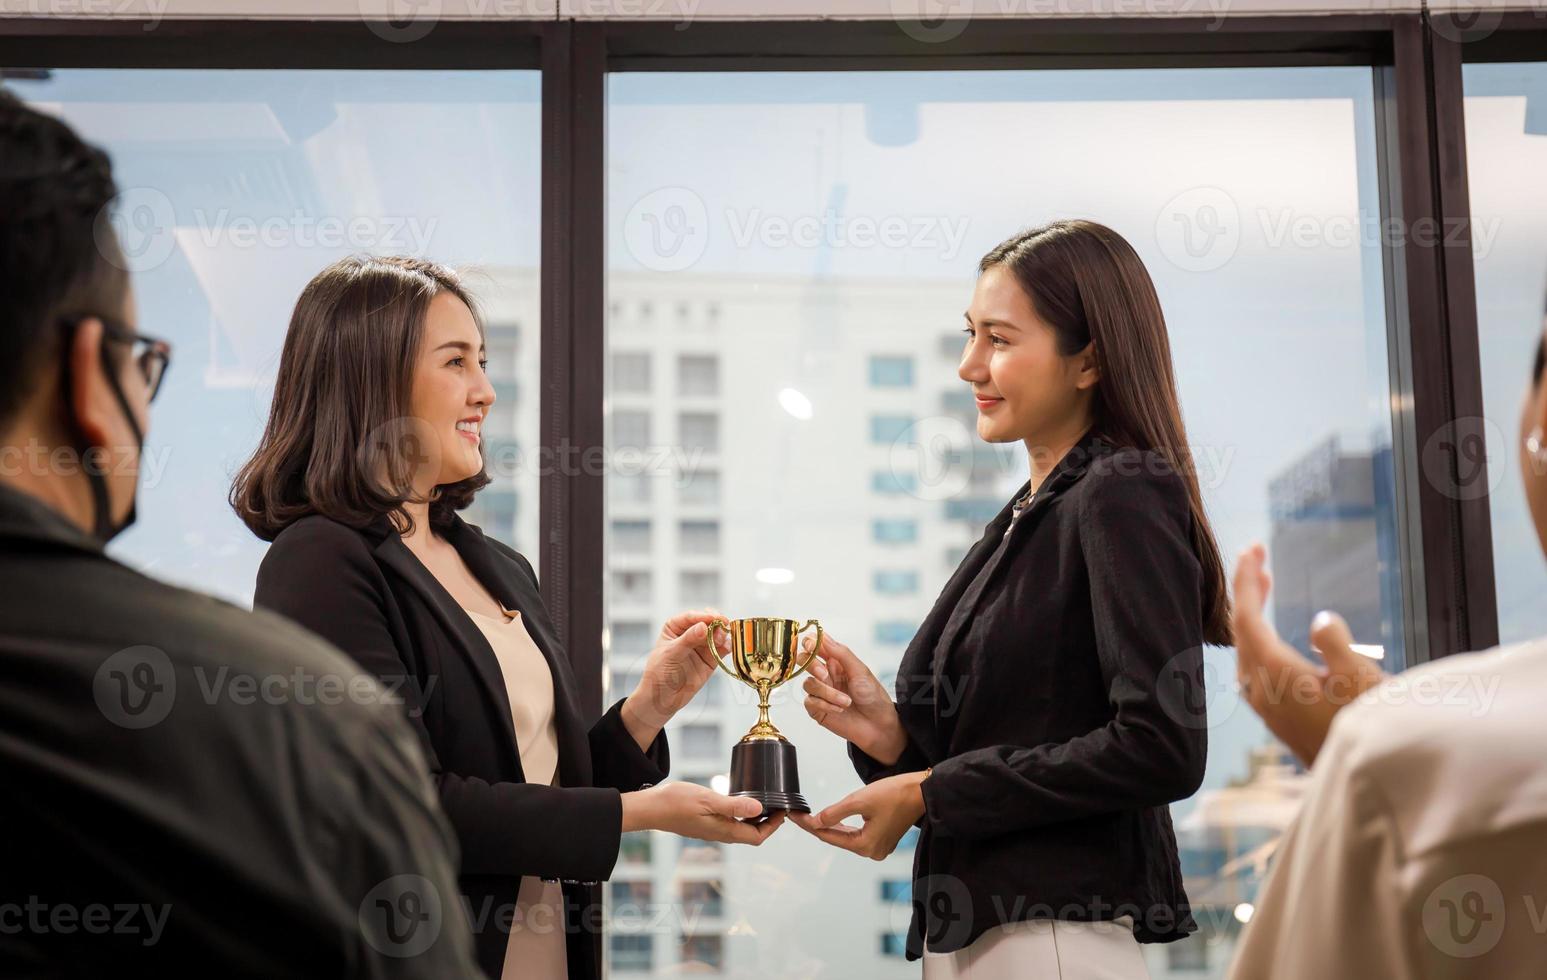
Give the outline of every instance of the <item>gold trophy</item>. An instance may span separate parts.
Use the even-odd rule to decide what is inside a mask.
[[[773,689],[803,673],[814,659],[822,641],[822,627],[815,618],[799,626],[795,620],[775,618],[750,618],[731,620],[716,618],[708,623],[708,637],[721,669],[759,692],[759,719],[733,749],[730,777],[730,795],[751,797],[764,805],[763,820],[779,809],[808,814],[811,810],[799,791],[795,748],[769,720],[769,698]],[[815,625],[816,641],[803,661],[798,662],[800,635]],[[721,628],[730,634],[731,648],[728,657],[718,657],[717,631]]]

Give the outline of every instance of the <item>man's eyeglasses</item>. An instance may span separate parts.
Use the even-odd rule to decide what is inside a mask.
[[[169,341],[137,333],[117,319],[97,314],[64,317],[64,322],[74,328],[87,318],[96,318],[103,324],[105,335],[116,340],[134,345],[134,359],[147,388],[147,401],[154,400],[169,367],[172,347]]]

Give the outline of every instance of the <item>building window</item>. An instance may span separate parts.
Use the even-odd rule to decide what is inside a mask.
[[[974,498],[961,498],[944,501],[945,516],[946,520],[962,521],[976,525],[984,525],[993,519],[1005,505],[1004,501],[996,499]]]
[[[902,439],[915,424],[915,420],[912,416],[902,415],[876,415],[871,417],[870,432],[870,439],[873,444],[889,446]]]
[[[719,394],[719,362],[717,356],[684,354],[678,357],[678,393],[685,396],[714,396]]]
[[[652,848],[652,837],[649,831],[636,831],[623,834],[621,839],[620,850],[620,862],[629,865],[647,865],[651,862]]]
[[[512,324],[490,323],[486,330],[486,351],[487,365],[485,370],[490,379],[511,379],[518,375],[518,349],[519,326]]]
[[[919,585],[918,575],[915,571],[888,570],[873,572],[873,588],[875,592],[885,595],[911,595],[917,593]]]
[[[1166,945],[1168,972],[1177,973],[1187,972],[1196,973],[1205,973],[1210,969],[1209,956],[1209,948],[1202,931],[1182,940]]]
[[[498,487],[491,487],[477,497],[477,503],[482,505],[486,530],[501,539],[508,540],[512,536],[516,520],[518,503],[516,495],[513,491]]]
[[[682,572],[680,576],[680,603],[689,606],[717,606],[721,604],[721,577],[718,571],[693,570]]]
[[[646,934],[614,932],[610,938],[611,961],[610,966],[613,971],[624,972],[649,972],[653,970],[653,936]]]
[[[616,906],[620,904],[632,905],[638,910],[652,903],[653,883],[649,880],[614,880],[609,883],[610,900]]]
[[[639,521],[613,521],[611,527],[611,548],[615,554],[647,554],[651,551],[652,533],[652,523],[646,519]]]
[[[681,521],[679,527],[679,549],[683,555],[713,555],[718,553],[720,546],[720,526],[718,521]]]
[[[883,879],[878,882],[881,901],[887,903],[910,903],[912,895],[912,879]]]
[[[716,917],[723,915],[722,887],[718,881],[684,881],[681,885],[681,899],[685,914],[690,916],[697,915]]]
[[[650,353],[646,352],[614,352],[612,359],[611,391],[615,393],[634,394],[648,394],[651,389]]]
[[[642,656],[652,649],[655,632],[648,623],[639,621],[613,621],[610,630],[610,651],[631,656]]]
[[[909,473],[900,474],[888,469],[873,472],[871,482],[872,490],[877,493],[893,495],[894,494],[915,493],[917,489],[917,478],[915,474]]]
[[[614,698],[626,696],[637,690],[642,680],[642,672],[624,669],[614,669],[609,671],[609,679],[608,686],[609,696]],[[636,653],[626,657],[619,657],[622,661],[643,663],[644,654]]]
[[[904,544],[916,542],[918,537],[917,521],[909,519],[877,519],[872,521],[872,539],[879,544]]]
[[[622,602],[634,604],[648,604],[652,597],[652,572],[645,570],[613,570],[612,575],[611,595],[615,599]]]
[[[681,961],[685,972],[696,972],[706,970],[712,972],[720,972],[723,968],[723,937],[716,935],[683,935],[681,942]]]
[[[891,645],[905,645],[910,642],[916,630],[916,624],[906,621],[894,621],[888,620],[875,623],[875,638],[877,643]]]
[[[679,444],[685,448],[707,452],[718,452],[720,447],[719,442],[719,416],[712,413],[684,412],[679,415]]]
[[[699,470],[683,472],[680,485],[680,500],[684,505],[714,505],[720,501],[720,473],[713,470]]]
[[[880,936],[880,947],[882,956],[901,958],[906,956],[906,933],[885,933]]]
[[[652,496],[652,478],[647,472],[636,474],[608,474],[605,479],[609,501],[614,504],[627,505],[650,504]]]
[[[956,419],[971,428],[975,428],[978,414],[975,398],[971,390],[964,385],[959,388],[952,388],[940,394],[939,402],[941,411],[945,416]]]
[[[721,741],[718,725],[688,724],[676,730],[673,737],[678,741],[685,756],[696,758],[719,758],[725,748]]]
[[[612,432],[608,443],[615,448],[645,449],[651,446],[650,415],[647,411],[633,410],[615,410],[611,417]]]
[[[907,387],[913,385],[913,360],[910,356],[900,355],[872,355],[869,360],[869,370],[870,384],[875,387]]]
[[[723,846],[719,842],[702,840],[690,838],[681,838],[680,863],[698,865],[716,865],[723,862]]]

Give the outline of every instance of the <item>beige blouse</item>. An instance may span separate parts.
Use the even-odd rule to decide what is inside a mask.
[[[504,618],[498,619],[470,610],[465,610],[487,639],[500,665],[509,702],[523,770],[529,783],[554,784],[558,759],[553,681],[547,661],[530,636],[518,611],[503,610]],[[521,880],[502,970],[502,980],[566,980],[567,965],[561,884],[526,875]]]

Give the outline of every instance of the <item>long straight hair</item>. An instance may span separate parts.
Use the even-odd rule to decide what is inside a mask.
[[[476,303],[452,270],[429,261],[404,257],[349,257],[326,268],[309,283],[296,303],[283,348],[268,422],[256,451],[235,476],[228,500],[240,519],[261,539],[270,541],[291,522],[312,514],[322,514],[347,525],[363,529],[384,514],[401,533],[411,533],[414,524],[402,507],[413,496],[413,467],[419,456],[418,430],[409,414],[413,375],[423,337],[426,313],[434,296],[447,292],[461,299],[473,313],[481,337],[485,329]],[[474,477],[435,488],[429,503],[429,526],[443,531],[490,479],[482,468]]]
[[[979,263],[979,274],[997,266],[1008,270],[1031,300],[1039,316],[1055,331],[1059,353],[1071,357],[1093,344],[1099,376],[1093,395],[1093,431],[1114,445],[1156,454],[1183,479],[1192,515],[1192,546],[1202,566],[1204,639],[1211,644],[1230,645],[1233,640],[1224,566],[1204,506],[1177,395],[1167,329],[1154,284],[1140,258],[1126,240],[1108,227],[1086,220],[1065,220],[1020,233],[992,249]]]

